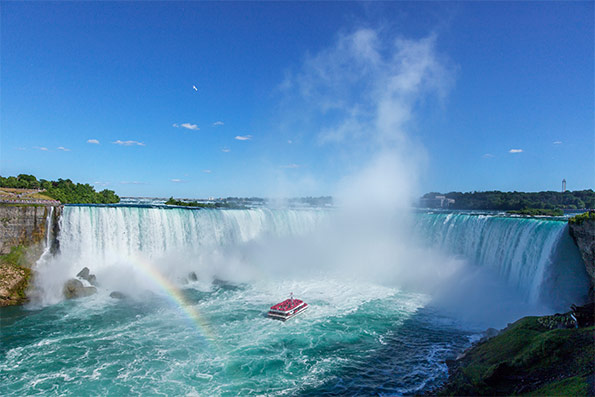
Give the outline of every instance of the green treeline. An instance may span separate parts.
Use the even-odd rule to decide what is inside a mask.
[[[509,214],[523,215],[530,216],[563,216],[564,214],[563,210],[559,209],[546,209],[530,208],[520,210],[510,210],[506,212]]]
[[[237,209],[241,209],[245,208],[244,206],[226,202],[202,203],[195,201],[189,202],[173,199],[175,198],[171,197],[165,202],[166,205],[185,206],[189,207],[210,208],[220,208]]]
[[[95,191],[94,187],[88,184],[73,183],[70,179],[59,179],[56,181],[48,181],[44,179],[37,180],[37,178],[32,175],[21,174],[16,177],[0,177],[0,187],[9,188],[37,189],[44,190],[44,194],[65,204],[103,204],[118,203],[121,199],[111,190],[105,189],[99,192]]]
[[[451,209],[486,210],[520,210],[536,208],[541,209],[576,209],[595,208],[595,192],[591,189],[586,190],[559,192],[552,191],[536,192],[531,193],[523,192],[503,192],[499,191],[471,192],[464,193],[458,192],[451,192],[443,195],[456,201],[448,206]],[[422,198],[433,198],[440,193],[428,193]]]

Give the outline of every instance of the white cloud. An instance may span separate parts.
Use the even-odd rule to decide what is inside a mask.
[[[60,146],[62,147],[57,147],[58,150],[64,151],[68,152],[72,150],[69,149],[67,148]]]
[[[183,183],[187,182],[181,179],[173,178],[175,179],[171,179],[170,181],[176,183]]]
[[[213,126],[220,126],[224,125],[224,122],[220,121],[217,121],[213,123]]]
[[[279,167],[282,168],[295,169],[300,168],[300,165],[296,164],[290,164],[286,165],[283,165]]]
[[[140,142],[132,140],[123,141],[119,140],[117,140],[111,143],[123,146],[144,146],[146,145],[142,142]]]
[[[247,135],[243,136],[236,136],[235,139],[238,140],[243,141],[247,141],[252,139],[252,135]]]
[[[213,172],[209,169],[206,169],[201,172],[205,173],[209,174]]]
[[[87,143],[92,144],[100,144],[99,140],[95,139],[89,139],[88,138]]]
[[[562,144],[564,142],[560,141],[554,141],[553,144],[558,145]]]
[[[95,186],[107,186],[111,183],[107,182],[103,182],[97,181],[92,184]]]
[[[120,184],[129,185],[127,184],[136,185],[143,185],[147,184],[146,182],[136,181],[121,181]]]
[[[44,147],[40,147],[36,146],[32,148],[42,151],[48,151],[48,148]]]
[[[481,157],[486,158],[492,158],[496,157],[492,154],[488,153],[485,154]]]
[[[229,148],[224,147],[224,148],[221,149],[222,152],[227,153],[231,151]]]
[[[421,39],[409,39],[392,35],[391,30],[362,28],[340,35],[333,45],[307,57],[297,72],[290,73],[279,89],[284,93],[281,125],[290,132],[314,130],[319,144],[334,146],[327,152],[333,161],[341,166],[336,168],[344,177],[336,186],[333,194],[344,207],[371,206],[380,209],[406,208],[416,197],[419,172],[426,167],[429,157],[418,139],[410,138],[408,133],[414,126],[416,111],[444,100],[454,82],[456,67],[437,50],[437,36],[433,34]]]
[[[175,123],[171,125],[176,128],[183,128],[191,130],[198,130],[200,129],[197,124],[185,123],[183,123],[179,124]]]
[[[436,37],[432,35],[420,40],[381,37],[381,33],[371,29],[360,29],[350,34],[340,36],[335,45],[307,58],[301,71],[283,83],[303,98],[309,109],[323,117],[332,112],[333,117],[323,118],[317,139],[322,144],[347,142],[364,143],[369,146],[379,144],[401,145],[407,138],[405,131],[408,123],[412,120],[414,107],[428,94],[434,94],[440,99],[445,96],[453,82],[451,68],[441,60],[435,49]]]
[[[521,153],[524,151],[521,149],[511,149],[510,148],[509,153]]]

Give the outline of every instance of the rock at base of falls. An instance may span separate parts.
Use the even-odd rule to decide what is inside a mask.
[[[63,293],[66,299],[74,299],[89,296],[95,294],[98,290],[94,287],[85,287],[81,281],[77,279],[69,279],[64,285],[63,289]]]

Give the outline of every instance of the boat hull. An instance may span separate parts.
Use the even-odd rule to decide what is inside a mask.
[[[303,306],[298,308],[294,311],[286,314],[279,313],[275,313],[271,311],[268,312],[268,317],[274,319],[282,321],[285,321],[294,317],[302,313],[307,310],[309,306],[306,304]]]

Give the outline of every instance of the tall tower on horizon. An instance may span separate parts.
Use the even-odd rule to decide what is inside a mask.
[[[564,178],[562,181],[562,192],[565,192],[566,190],[566,181]]]

